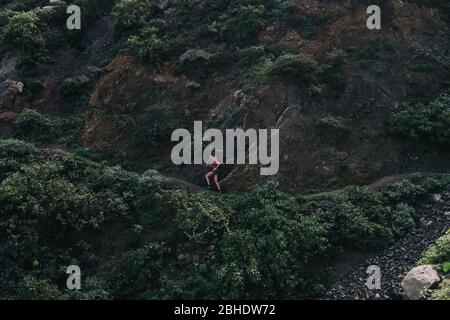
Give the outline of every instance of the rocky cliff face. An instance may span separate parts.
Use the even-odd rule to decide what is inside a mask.
[[[110,64],[104,77],[99,80],[91,96],[91,102],[109,115],[115,117],[137,117],[145,106],[161,103],[170,104],[187,128],[191,128],[194,120],[208,120],[213,114],[220,114],[226,105],[236,113],[221,128],[279,128],[281,137],[280,170],[277,176],[268,178],[259,176],[259,166],[233,166],[224,181],[231,190],[242,190],[270,179],[279,180],[287,189],[300,190],[315,188],[330,188],[354,183],[358,184],[367,183],[383,175],[443,164],[439,151],[431,150],[427,159],[408,152],[408,146],[387,134],[386,125],[387,115],[398,108],[400,103],[416,99],[426,100],[448,86],[449,70],[447,23],[438,9],[411,4],[404,5],[401,10],[385,12],[382,31],[370,31],[365,26],[365,6],[348,7],[334,2],[296,1],[299,10],[307,16],[323,18],[327,22],[317,25],[313,38],[306,38],[281,22],[274,22],[259,34],[259,45],[270,46],[290,45],[293,54],[308,54],[318,61],[325,61],[328,53],[338,50],[348,53],[348,57],[339,69],[340,90],[331,90],[318,81],[310,85],[282,77],[271,80],[255,92],[244,94],[240,91],[246,82],[240,76],[215,85],[214,68],[207,71],[202,86],[193,93],[187,89],[190,79],[185,76],[173,76],[165,70],[155,71],[142,65],[129,56],[118,56]],[[126,157],[131,154],[144,157],[153,156],[169,161],[170,148],[158,147],[147,150],[133,150],[128,133],[134,130],[132,125],[124,126],[124,121],[114,124],[102,116],[94,115],[88,122],[84,136],[84,146],[102,151],[109,148]],[[198,169],[186,168],[177,173],[200,182]],[[417,67],[430,62],[432,71],[423,73]],[[239,68],[234,62],[228,62],[232,70]],[[112,106],[120,106],[112,112]]]
[[[332,188],[350,184],[368,183],[383,175],[415,170],[434,171],[448,162],[448,150],[432,148],[417,152],[410,145],[388,133],[386,123],[389,114],[405,101],[428,101],[448,87],[450,70],[448,26],[445,3],[438,1],[421,2],[377,1],[382,8],[382,30],[366,29],[367,5],[350,1],[262,1],[263,9],[255,5],[252,12],[234,8],[234,3],[213,4],[206,2],[188,7],[183,1],[167,1],[153,5],[140,14],[147,15],[150,27],[135,33],[109,9],[91,19],[79,37],[78,50],[82,49],[82,56],[71,47],[51,48],[55,63],[44,68],[41,76],[26,76],[28,82],[38,80],[45,84],[43,91],[35,94],[25,105],[47,112],[74,113],[91,110],[79,138],[83,147],[120,160],[135,161],[148,167],[157,164],[169,173],[200,183],[202,168],[172,166],[170,159],[171,143],[167,128],[178,127],[192,128],[193,120],[201,120],[210,126],[224,128],[279,128],[281,137],[279,174],[272,177],[261,177],[257,166],[231,166],[226,168],[224,182],[230,190],[242,190],[271,179],[279,181],[286,189],[295,190]],[[236,23],[248,20],[249,30],[233,31],[233,21],[223,18],[229,12],[243,15]],[[1,74],[4,80],[19,80],[19,76],[9,73],[4,65]],[[64,82],[75,87],[69,100],[64,94]],[[297,63],[295,75],[286,70],[286,63]],[[134,43],[138,50],[123,50],[124,43]],[[1,94],[13,98],[6,88]],[[169,42],[170,48],[161,45],[163,40]],[[2,122],[12,122],[4,114]],[[307,61],[296,61],[305,56],[309,57]],[[155,59],[155,47],[161,55]],[[158,120],[171,117],[173,122]],[[149,47],[142,46],[140,36]],[[74,96],[85,100],[74,102]],[[150,45],[149,39],[158,39]]]

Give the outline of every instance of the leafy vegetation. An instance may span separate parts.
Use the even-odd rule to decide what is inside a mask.
[[[312,58],[306,55],[300,55],[286,54],[281,56],[275,61],[270,70],[269,73],[272,76],[283,76],[296,81],[307,84],[315,80],[316,76],[319,71],[319,66],[317,62]]]
[[[192,194],[170,184],[154,170],[140,175],[126,171],[118,167],[110,167],[93,163],[72,155],[43,158],[33,146],[18,140],[1,140],[0,225],[0,255],[5,258],[0,261],[2,298],[13,297],[51,299],[99,299],[122,298],[132,299],[179,298],[304,298],[318,293],[312,289],[315,277],[309,273],[308,267],[313,260],[328,256],[339,247],[376,250],[383,248],[396,237],[403,236],[412,229],[421,212],[414,209],[416,198],[424,197],[435,190],[450,185],[448,176],[436,176],[401,182],[382,193],[361,187],[349,187],[337,195],[323,198],[311,198],[282,192],[277,184],[270,183],[247,193],[218,197],[209,193]],[[62,267],[71,263],[81,264],[86,271],[86,289],[78,294],[64,290],[65,273],[60,271]],[[105,258],[104,251],[112,259],[119,261],[117,266],[99,278],[95,271]],[[438,242],[439,254],[427,254],[427,258],[437,263],[445,262],[445,245]],[[117,239],[112,243],[108,240],[112,233]],[[153,237],[154,233],[163,232],[158,238]]]
[[[44,143],[53,143],[57,141],[70,144],[71,140],[78,129],[83,125],[84,121],[82,117],[75,116],[66,118],[50,116],[50,117],[44,115],[33,109],[27,109],[21,113],[15,123],[15,136],[30,141]]]
[[[265,103],[281,98],[279,106],[299,110],[298,119],[311,118],[320,129],[320,135],[343,141],[352,131],[349,113],[357,119],[366,111],[364,103],[348,113],[334,97],[344,92],[353,66],[348,53],[315,39],[315,26],[332,16],[319,14],[294,2],[273,0],[193,0],[171,1],[145,0],[71,0],[82,8],[82,30],[65,30],[66,5],[54,10],[35,10],[49,1],[32,0],[16,1],[0,0],[8,9],[0,12],[0,55],[17,57],[17,76],[25,85],[19,99],[24,107],[7,139],[0,140],[0,299],[297,299],[314,297],[323,293],[329,263],[341,250],[378,251],[414,230],[432,194],[450,188],[450,174],[406,179],[378,191],[365,187],[350,186],[334,195],[309,196],[284,192],[278,184],[269,182],[246,192],[219,196],[206,192],[195,193],[169,182],[158,171],[130,172],[119,166],[107,165],[98,154],[79,145],[87,105],[99,102],[92,113],[105,118],[105,131],[122,121],[118,127],[129,129],[129,147],[137,153],[162,148],[173,130],[181,126],[184,114],[205,119],[209,116],[207,127],[223,128],[251,109],[244,121],[250,125],[260,117],[266,118]],[[407,103],[391,116],[389,124],[392,133],[411,140],[447,146],[450,139],[450,97],[444,94],[428,104]],[[385,57],[392,59],[400,48],[382,36],[371,38],[360,54],[358,63],[379,77],[385,77],[390,70],[377,62]],[[445,273],[449,270],[448,239],[443,237],[424,254],[423,261],[435,264]],[[71,264],[81,265],[83,272],[82,291],[65,290],[65,267]],[[413,75],[430,76],[438,64],[434,57],[414,59]],[[217,94],[227,98],[222,113],[211,115],[206,108]],[[257,100],[259,89],[273,85],[286,85],[267,99]],[[48,150],[53,143],[74,147],[73,155]],[[104,70],[106,74],[91,96],[89,91]],[[356,80],[348,94],[360,91]],[[433,0],[442,8],[448,8],[446,1]],[[115,57],[125,64],[108,63]],[[12,62],[5,58],[5,73]],[[324,108],[330,101],[334,110]],[[107,34],[97,35],[98,27]],[[274,122],[282,115],[273,113]]]
[[[444,275],[444,279],[437,287],[432,289],[429,295],[431,299],[438,300],[450,300],[450,282],[448,277],[450,270],[450,231],[449,229],[445,235],[437,239],[435,243],[422,253],[422,256],[417,263],[417,265],[427,264],[431,264],[435,266]]]
[[[392,132],[414,141],[438,143],[439,144],[448,144],[450,141],[450,94],[444,93],[429,103],[405,104],[401,110],[392,114],[390,121],[390,128]]]
[[[446,267],[450,261],[450,232],[447,232],[447,234],[438,239],[435,244],[431,246],[423,253],[421,258],[418,262],[418,264],[433,264],[438,265],[442,268]]]
[[[41,50],[45,44],[45,40],[43,35],[41,32],[43,26],[39,24],[39,18],[36,13],[31,11],[27,12],[18,12],[7,10],[0,13],[0,47],[4,49],[19,49],[29,53],[36,50]]]

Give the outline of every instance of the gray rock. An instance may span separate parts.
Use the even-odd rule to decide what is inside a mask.
[[[17,82],[9,79],[4,81],[0,85],[0,111],[21,111],[16,109],[16,105],[17,99],[19,95],[23,89],[23,84]]]
[[[441,281],[440,277],[436,270],[433,269],[432,265],[423,265],[416,267],[409,271],[402,281],[401,285],[403,289],[405,297],[412,300],[419,300],[427,289],[428,289],[435,284]]]
[[[442,196],[441,194],[433,194],[432,197],[433,201],[438,202],[441,200]]]

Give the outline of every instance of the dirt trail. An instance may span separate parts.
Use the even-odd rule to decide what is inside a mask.
[[[199,186],[182,179],[175,177],[168,176],[166,179],[169,182],[178,185],[186,187],[193,192],[197,192],[208,191],[210,190],[208,190]],[[72,152],[59,145],[47,145],[49,146],[45,146],[37,148],[37,150],[38,150],[45,153],[51,153],[54,155],[68,155],[72,154]],[[97,163],[93,161],[83,157],[83,158],[87,163],[92,164]]]
[[[428,175],[431,173],[417,172],[414,172],[410,173],[406,173],[390,175],[382,177],[373,182],[366,186],[370,187],[369,188],[377,190],[386,186],[402,180],[409,177],[416,175]],[[322,192],[306,195],[305,198],[309,198],[330,195],[335,195],[342,191],[343,191],[344,188],[340,188],[338,189]]]
[[[189,182],[185,180],[180,179],[175,177],[166,177],[166,180],[174,184],[185,186],[189,189],[194,192],[198,192],[209,191],[199,186]]]
[[[420,174],[423,175],[427,175],[427,173],[414,172],[416,173],[407,173],[391,175],[382,177],[367,186],[373,189],[378,189],[390,184],[397,182],[403,179],[411,176]],[[187,187],[189,189],[194,192],[210,191],[209,190],[185,180],[175,177],[169,176],[165,178],[171,183]],[[50,152],[56,155],[67,155],[72,154],[72,152],[59,145],[51,145],[42,147],[36,149],[46,152]],[[313,194],[311,194],[304,197],[309,198],[327,195],[334,195],[338,193],[344,189],[342,188]],[[88,163],[92,164],[96,163],[94,161],[84,158]]]

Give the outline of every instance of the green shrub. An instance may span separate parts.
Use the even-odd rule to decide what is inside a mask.
[[[244,45],[252,44],[255,40],[257,36],[267,22],[264,16],[265,11],[265,7],[261,5],[239,5],[239,6],[231,9],[220,17],[220,36],[226,41],[230,43],[235,43],[239,45]]]
[[[143,248],[132,251],[125,255],[111,276],[108,280],[108,287],[113,298],[118,299],[139,299],[150,298],[158,295],[158,292],[161,286],[161,274],[168,268],[167,261],[170,251],[164,244],[151,243]]]
[[[39,279],[33,276],[27,276],[19,283],[17,291],[18,291],[17,296],[18,299],[29,300],[51,300],[58,299],[61,294],[56,285],[55,285],[48,279]]]
[[[29,144],[19,140],[11,139],[3,140],[5,139],[0,139],[0,182],[9,174],[18,170],[22,164],[28,163],[33,160],[34,147]]]
[[[439,192],[440,191],[450,186],[450,174],[439,174],[435,175],[432,175],[425,178],[421,184],[421,185],[427,193]]]
[[[381,193],[372,190],[367,187],[356,187],[352,186],[346,188],[336,196],[334,204],[323,211],[319,212],[323,219],[334,226],[332,229],[332,236],[333,242],[349,247],[365,250],[371,250],[384,248],[390,244],[393,239],[392,233],[390,229],[390,210]]]
[[[326,83],[330,88],[339,91],[343,91],[345,84],[344,80],[342,76],[343,72],[342,71],[342,67],[346,61],[348,57],[346,53],[341,50],[335,50],[327,55],[325,63],[321,65],[319,71],[322,81]]]
[[[272,61],[267,58],[263,58],[259,60],[257,64],[252,67],[245,72],[246,77],[249,78],[250,81],[251,82],[244,87],[244,91],[250,93],[254,92],[261,87],[267,84],[270,78],[269,75],[269,71],[272,67]]]
[[[77,116],[63,118],[56,116],[45,116],[33,109],[28,109],[21,113],[15,123],[15,135],[18,137],[23,139],[41,143],[43,142],[47,143],[54,142],[58,140],[63,141],[69,141],[77,131],[77,130],[81,128],[84,123],[84,119]]]
[[[157,1],[153,0],[119,0],[115,5],[112,12],[112,18],[113,16],[116,31],[121,32],[132,30],[137,30],[141,28],[146,22],[149,18],[157,9]]]
[[[269,75],[276,77],[284,77],[298,82],[307,84],[313,82],[316,78],[319,71],[319,65],[314,59],[309,56],[305,55],[300,55],[286,54],[276,59],[269,71]]]
[[[216,272],[216,276],[222,289],[222,295],[229,299],[257,298],[261,299],[299,297],[308,293],[307,287],[308,277],[304,269],[311,257],[325,252],[328,243],[326,238],[327,226],[320,223],[312,217],[293,216],[287,211],[281,210],[272,205],[267,204],[262,208],[239,213],[242,226],[228,233],[220,244],[219,259],[220,263]]]
[[[188,49],[179,59],[178,68],[182,73],[191,78],[198,79],[204,78],[207,76],[211,66],[211,62],[213,55],[208,52],[204,50],[198,49]]]
[[[279,298],[300,297],[307,293],[308,277],[304,268],[313,256],[319,256],[327,251],[328,245],[327,234],[329,225],[320,221],[315,216],[304,216],[300,214],[298,205],[293,197],[281,191],[276,184],[269,183],[251,192],[230,200],[238,214],[230,232],[226,233],[219,245],[219,264],[215,273],[221,288],[221,296],[229,299],[244,298]]]
[[[159,31],[156,27],[150,26],[152,27],[144,27],[138,35],[133,35],[128,38],[128,45],[133,52],[140,58],[145,61],[150,63],[155,64],[162,62],[166,59],[169,53],[169,46],[167,40],[159,36]]]
[[[8,49],[15,49],[24,50],[25,52],[40,51],[45,45],[45,40],[41,32],[44,26],[40,25],[38,16],[33,11],[25,12],[15,12],[8,10],[0,13],[0,47]]]
[[[390,119],[389,126],[392,133],[417,141],[438,143],[441,144],[450,144],[450,94],[444,93],[428,104],[404,104],[402,110],[391,114]]]
[[[221,238],[229,229],[230,209],[218,206],[216,199],[208,194],[196,194],[191,196],[186,208],[181,208],[179,213],[175,221],[175,233],[174,235],[191,243],[199,246],[203,246],[211,243]]]
[[[398,203],[392,211],[392,228],[396,235],[400,236],[404,236],[415,228],[415,224],[414,220],[415,212],[414,208],[411,207],[404,203]]]
[[[28,137],[40,141],[50,141],[53,137],[53,132],[51,132],[51,124],[49,119],[37,111],[32,109],[28,109],[23,112],[19,116],[15,123],[15,134],[19,137],[23,138]]]
[[[413,202],[420,198],[421,196],[425,195],[425,190],[422,186],[412,183],[409,179],[404,179],[400,181],[388,186],[384,192],[388,198],[395,203],[404,202]]]
[[[0,139],[0,158],[7,158],[20,159],[27,158],[31,156],[35,150],[34,146],[30,144],[20,140],[12,139]]]
[[[450,231],[445,235],[438,239],[435,244],[431,245],[426,251],[422,253],[422,257],[417,263],[418,265],[425,264],[433,264],[437,265],[439,264],[443,264],[450,261]]]

